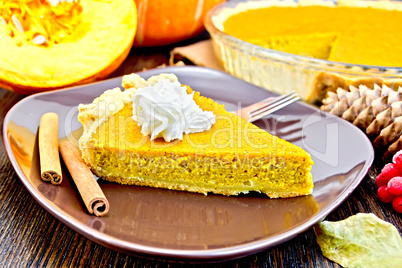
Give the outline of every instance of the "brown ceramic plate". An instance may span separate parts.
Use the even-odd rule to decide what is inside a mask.
[[[77,119],[77,104],[89,103],[107,89],[120,86],[121,77],[97,83],[29,96],[18,103],[10,110],[4,121],[3,129],[5,146],[11,162],[24,185],[39,203],[55,217],[79,233],[100,244],[118,251],[136,254],[143,254],[167,258],[199,260],[217,260],[239,257],[266,249],[293,238],[324,218],[347,198],[362,180],[373,161],[374,153],[370,142],[362,132],[351,124],[300,102],[287,107],[266,119],[257,121],[257,125],[282,138],[302,147],[311,154],[315,163],[312,170],[315,187],[312,195],[286,199],[270,199],[258,194],[251,194],[234,197],[198,194],[143,187],[124,186],[99,180],[100,185],[109,201],[111,209],[107,216],[100,218],[88,214],[65,168],[62,185],[56,186],[42,182],[39,177],[37,131],[41,115],[47,112],[56,112],[60,117],[59,138],[78,138],[81,126]],[[144,78],[163,72],[175,73],[183,83],[221,103],[225,103],[228,110],[235,110],[240,105],[247,105],[274,94],[224,73],[199,67],[171,67],[141,72]]]

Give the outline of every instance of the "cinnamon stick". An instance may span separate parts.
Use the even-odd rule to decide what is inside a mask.
[[[40,162],[41,178],[43,181],[50,182],[55,185],[61,184],[62,180],[62,176],[60,160],[58,148],[58,115],[54,113],[45,113],[41,118],[39,128],[39,150]]]
[[[84,162],[81,156],[79,149],[74,145],[68,141],[62,141],[59,145],[61,155],[72,177],[88,211],[90,214],[94,214],[96,216],[103,216],[107,214],[109,210],[109,203],[100,187],[89,168]]]

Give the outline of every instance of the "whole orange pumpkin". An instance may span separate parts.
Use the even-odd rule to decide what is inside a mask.
[[[225,0],[139,0],[135,0],[137,7],[138,16],[137,31],[134,43],[135,46],[159,46],[172,44],[195,36],[199,34],[204,30],[203,21],[207,11]]]
[[[33,0],[27,1],[9,0],[0,5],[0,87],[24,94],[28,94],[96,81],[104,78],[117,68],[127,56],[132,46],[136,30],[136,6],[132,0],[115,0],[111,1],[85,0],[64,1],[58,0]]]

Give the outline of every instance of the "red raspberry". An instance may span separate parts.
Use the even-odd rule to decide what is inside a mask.
[[[394,163],[389,163],[384,166],[380,174],[377,176],[376,181],[377,185],[379,186],[386,185],[391,178],[402,175],[401,173]]]
[[[383,185],[379,187],[377,193],[379,200],[385,203],[389,203],[392,202],[395,196],[390,193],[386,185]]]
[[[392,162],[396,164],[399,169],[402,170],[402,150],[398,151],[393,157]]]
[[[385,174],[381,173],[376,177],[376,183],[378,187],[385,185],[386,186],[389,180],[389,178],[383,175]]]
[[[393,178],[387,183],[387,187],[390,193],[396,196],[398,195],[402,195],[402,177],[398,176]]]
[[[392,205],[395,211],[399,212],[397,213],[402,213],[402,196],[398,196],[396,197],[395,197],[392,203]]]

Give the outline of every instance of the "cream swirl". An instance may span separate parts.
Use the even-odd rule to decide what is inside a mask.
[[[183,140],[183,133],[187,134],[206,131],[215,123],[215,115],[210,111],[203,111],[195,102],[193,98],[193,93],[189,95],[186,91],[186,87],[181,85],[178,81],[172,81],[166,79],[160,79],[157,83],[140,87],[133,96],[133,118],[141,128],[142,135],[151,135],[151,140],[162,136],[168,142],[175,139]]]

